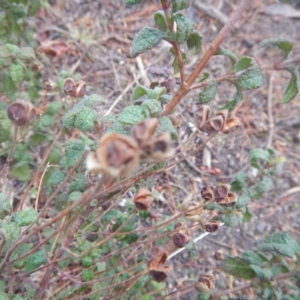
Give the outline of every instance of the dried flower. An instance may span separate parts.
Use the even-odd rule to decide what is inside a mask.
[[[131,137],[123,135],[116,133],[109,133],[102,137],[98,145],[96,152],[96,157],[98,161],[101,166],[103,172],[115,178],[121,176],[125,176],[135,171],[138,166],[140,161],[139,156],[139,151],[138,146],[135,140]]]
[[[133,126],[132,132],[133,134],[133,136],[139,145],[141,145],[145,142],[148,142],[151,137],[153,134],[157,126],[158,122],[159,121],[155,118],[147,118]]]
[[[63,90],[64,94],[68,95],[72,97],[76,97],[76,84],[74,80],[75,79],[69,78],[67,78],[64,83],[63,88]]]
[[[214,134],[212,133],[219,132],[223,127],[225,122],[224,119],[225,118],[221,115],[219,115],[207,121],[204,125],[200,127],[200,131],[201,130],[209,134]]]
[[[198,281],[195,285],[196,290],[200,292],[204,292],[207,293],[213,290],[215,286],[215,281],[213,276],[206,274],[200,274],[198,280]]]
[[[184,119],[183,115],[179,113],[176,113],[170,116],[170,120],[172,121],[173,126],[177,128],[181,127],[184,120]]]
[[[207,222],[204,226],[204,230],[211,233],[212,232],[214,232],[218,230],[220,226],[220,222],[214,221],[209,221],[211,222]]]
[[[222,131],[223,132],[221,133],[228,134],[234,131],[240,126],[240,122],[239,118],[235,117],[234,117],[227,119],[223,127]]]
[[[225,207],[229,207],[235,205],[237,200],[237,195],[233,193],[228,193],[227,197],[224,199],[218,202],[218,204]]]
[[[201,195],[204,200],[209,201],[214,199],[214,187],[212,186],[204,186],[201,191]]]
[[[231,186],[228,184],[221,184],[217,186],[216,186],[214,190],[215,200],[218,203],[227,197],[229,191]]]
[[[191,236],[190,235],[190,231],[186,224],[182,222],[178,222],[180,223],[176,223],[174,227],[175,230],[172,236],[172,238],[173,242],[176,247],[181,248],[186,246],[190,240]]]
[[[80,98],[84,96],[86,92],[86,83],[84,81],[80,80],[80,81],[76,83],[76,91],[75,96],[76,98]]]
[[[160,282],[164,281],[169,275],[171,273],[172,269],[170,266],[166,265],[161,265],[161,266],[154,268],[150,270],[149,269],[149,274],[152,276],[155,281]]]
[[[183,207],[183,212],[186,218],[191,220],[198,221],[200,217],[200,215],[203,211],[203,206],[199,203],[193,201],[189,201],[191,202],[185,203],[183,204],[182,209]]]
[[[206,105],[202,105],[195,113],[194,115],[196,122],[196,126],[200,129],[207,121],[209,117],[210,111],[210,107]]]
[[[23,126],[27,124],[35,117],[36,113],[35,108],[32,103],[23,100],[19,100],[7,106],[7,114],[9,119],[17,126]]]
[[[154,201],[154,199],[151,192],[148,189],[144,188],[140,188],[134,198],[134,202],[135,206],[137,209],[146,211],[150,209]]]

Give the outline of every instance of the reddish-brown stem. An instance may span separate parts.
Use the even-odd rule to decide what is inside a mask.
[[[251,1],[249,0],[242,0],[240,5],[231,18],[214,40],[208,49],[205,53],[200,61],[191,74],[188,78],[185,85],[182,86],[174,96],[170,103],[167,104],[163,113],[164,116],[169,115],[175,107],[180,101],[189,91],[191,86],[197,77],[204,68],[209,60],[223,41],[225,37],[239,19],[244,12],[248,7]]]

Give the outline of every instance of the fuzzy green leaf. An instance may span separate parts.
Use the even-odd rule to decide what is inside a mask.
[[[85,176],[82,172],[80,175],[79,173],[79,177],[78,180],[71,182],[70,187],[70,192],[77,191],[84,191],[86,187],[87,183],[87,181]]]
[[[207,80],[207,82],[203,89],[203,90],[199,95],[199,100],[201,104],[203,104],[207,103],[212,100],[215,96],[217,92],[217,85],[215,79],[207,72],[205,72],[202,79],[200,79],[200,82],[202,82],[205,80]]]
[[[226,257],[225,262],[224,268],[223,268],[225,272],[229,273],[229,274],[246,280],[250,280],[256,277],[256,275],[254,271],[251,268],[248,263],[247,263],[243,260],[239,258]]]
[[[160,114],[162,110],[161,104],[160,101],[159,101],[155,99],[146,99],[142,104],[142,106],[145,106],[148,110],[150,114],[150,117],[158,117]]]
[[[146,107],[135,105],[131,105],[124,108],[124,109],[119,115],[117,119],[120,122],[126,125],[133,125],[141,121],[149,116],[149,113]]]
[[[97,112],[86,107],[77,112],[74,122],[74,127],[77,128],[83,132],[87,132],[91,130],[94,126],[95,123],[97,119]]]
[[[257,277],[262,280],[270,279],[273,275],[273,272],[271,270],[264,268],[260,267],[262,266],[250,264],[250,268],[254,271]]]
[[[10,245],[19,237],[21,233],[21,229],[18,224],[12,221],[11,221],[8,223],[1,221],[0,222],[0,228],[2,228],[4,234],[6,239],[6,241],[3,248],[2,249],[3,253],[5,253]]]
[[[30,0],[30,4],[28,8],[27,15],[29,16],[33,16],[38,13],[41,7],[41,1],[39,0]]]
[[[229,213],[227,213],[220,217],[221,221],[224,222],[225,225],[232,228],[236,227],[242,223],[242,215],[233,214],[228,212]]]
[[[258,181],[252,189],[253,192],[251,194],[253,198],[259,199],[262,195],[262,194],[267,192],[271,190],[273,186],[273,182],[272,177],[265,175],[264,175],[261,180]]]
[[[247,90],[254,89],[258,88],[263,85],[264,81],[264,78],[262,73],[260,67],[256,66],[257,67],[252,67],[247,69],[240,75],[239,76],[237,82],[240,87]]]
[[[173,140],[177,139],[177,132],[173,125],[171,121],[168,117],[164,116],[163,116],[159,118],[159,123],[158,125],[159,131],[165,131],[170,133]]]
[[[266,39],[262,41],[261,41],[260,45],[263,47],[267,45],[272,45],[276,46],[284,52],[286,58],[289,54],[293,47],[293,45],[289,40],[282,38],[269,38],[271,39]]]
[[[287,256],[291,258],[296,254],[300,257],[300,247],[298,244],[291,236],[288,232],[276,232],[276,233],[269,235],[262,243],[258,245],[258,249],[262,251],[270,252],[274,255],[276,256],[280,255]]]
[[[260,167],[259,160],[262,160],[266,162],[269,162],[271,158],[270,152],[266,150],[258,148],[254,148],[256,149],[252,149],[249,154],[250,156],[250,162],[251,166],[255,168],[260,169]]]
[[[235,65],[237,61],[237,58],[235,54],[229,50],[225,48],[221,47],[219,47],[214,54],[215,55],[222,55],[229,58],[231,61],[232,65]]]
[[[65,147],[66,164],[68,168],[71,167],[73,167],[77,162],[81,156],[85,148],[85,144],[83,142],[73,139],[71,139],[66,142]]]
[[[20,50],[20,48],[18,46],[10,44],[8,44],[0,46],[0,57],[3,58],[9,58],[13,55],[11,54],[19,54]]]
[[[10,76],[12,80],[14,83],[15,84],[19,83],[23,78],[24,76],[24,71],[22,65],[16,63],[12,63],[9,68]]]
[[[12,170],[12,174],[17,180],[24,181],[29,181],[31,177],[31,175],[30,168],[27,161],[20,161],[13,166]]]
[[[10,197],[7,195],[3,193],[0,193],[0,219],[2,219],[4,218],[11,213],[12,209],[12,206],[10,202]]]
[[[46,258],[44,254],[44,251],[40,250],[38,250],[38,251],[29,256],[29,258],[28,262],[25,267],[25,272],[28,273],[36,269],[47,262]],[[46,247],[48,247],[47,245]]]
[[[164,12],[160,10],[160,11],[155,12],[154,17],[154,21],[156,26],[159,30],[165,32],[163,31],[167,31],[168,28],[167,25],[165,18],[165,16]]]
[[[300,85],[298,77],[299,77],[298,73],[293,69],[291,68],[285,69],[290,72],[292,76],[291,76],[289,84],[286,89],[282,98],[281,102],[283,103],[287,103],[291,101],[292,99],[296,97],[296,96],[299,92],[299,85]]]
[[[194,53],[197,54],[201,51],[202,43],[202,37],[199,33],[195,32],[194,32],[190,34],[187,39],[187,46],[189,50],[190,50],[194,49]]]
[[[8,117],[5,111],[4,110],[0,110],[0,143],[4,142],[8,140],[10,136],[12,126],[11,122]]]
[[[230,183],[231,187],[231,191],[236,192],[240,192],[246,185],[246,181],[245,183],[246,178],[246,174],[244,173],[238,173],[235,177],[233,181]]]
[[[183,15],[179,13],[175,15],[174,14],[173,18],[176,23],[177,27],[176,34],[176,42],[179,44],[181,44],[186,41],[193,30],[193,24],[188,18]]]
[[[29,60],[35,60],[36,58],[35,53],[33,49],[34,48],[28,47],[22,47],[18,53],[17,52],[17,56],[19,59],[31,61]]]
[[[171,1],[172,5],[172,12],[175,13],[180,10],[186,9],[189,8],[190,4],[190,0],[173,0]]]
[[[62,182],[65,178],[66,177],[65,173],[60,170],[55,168],[50,171],[50,176],[47,180],[47,185],[48,187],[52,187],[56,186]]]
[[[174,70],[174,76],[180,72],[179,64],[177,56],[175,54],[175,50],[173,46],[169,51],[174,55],[174,60],[172,64],[172,66]],[[184,64],[186,61],[187,57],[185,52],[181,51],[182,59]]]
[[[144,0],[124,0],[125,4],[128,5],[135,5],[140,3]]]
[[[252,57],[244,56],[245,57],[241,57],[235,64],[234,67],[234,71],[237,72],[242,71],[253,66],[255,66],[257,65],[255,61]]]
[[[132,101],[134,101],[142,97],[143,96],[147,95],[147,88],[146,88],[142,86],[137,86],[136,88],[135,86],[135,90],[134,88],[131,98],[132,96]]]
[[[24,243],[17,247],[18,248],[14,250],[11,256],[11,259],[17,259],[17,258],[25,253],[27,253],[33,246],[33,244],[31,243]],[[24,268],[24,267],[29,259],[28,257],[24,257],[26,258],[19,259],[13,263],[14,268],[19,269]]]
[[[242,90],[239,86],[238,84],[234,84],[237,90],[237,91],[233,99],[233,100],[230,101],[222,107],[221,108],[220,110],[224,110],[225,109],[229,110],[229,112],[233,111],[234,109],[237,105],[243,98]]]
[[[38,215],[37,211],[36,211],[32,208],[26,208],[28,209],[24,209],[13,214],[12,219],[12,221],[16,223],[20,226],[27,226],[34,222],[36,218]]]
[[[248,251],[243,252],[242,257],[242,258],[245,262],[250,264],[259,265],[261,266],[263,264],[263,260],[260,255],[250,250]]]
[[[165,38],[165,33],[162,32],[154,28],[144,27],[138,33],[134,38],[132,42],[131,49],[130,48],[131,57],[135,57],[139,54],[151,49],[161,41],[164,36]]]

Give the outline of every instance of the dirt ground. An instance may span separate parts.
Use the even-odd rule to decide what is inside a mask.
[[[249,151],[253,148],[266,146],[270,133],[267,106],[270,100],[275,124],[272,146],[278,153],[286,158],[281,176],[277,178],[274,187],[269,194],[249,205],[253,216],[250,222],[234,228],[222,227],[215,233],[209,235],[189,249],[182,252],[170,260],[174,269],[168,284],[170,291],[188,284],[201,273],[207,272],[215,275],[217,287],[224,289],[239,283],[218,275],[222,261],[215,258],[216,252],[230,255],[251,249],[269,233],[279,231],[289,231],[299,242],[300,214],[299,204],[300,184],[300,95],[289,104],[283,105],[280,100],[288,81],[289,76],[287,72],[280,72],[265,71],[266,79],[271,87],[266,84],[260,88],[246,93],[234,112],[242,121],[243,125],[236,134],[228,136],[218,136],[208,144],[205,155],[201,152],[158,179],[156,184],[165,187],[179,186],[197,193],[204,184],[213,184],[217,182],[230,182],[235,175],[242,170],[251,175],[253,170],[249,165]],[[42,50],[50,47],[54,52],[47,56],[51,64],[44,72],[44,83],[57,81],[57,74],[62,70],[73,70],[77,77],[87,82],[89,94],[98,93],[106,99],[106,105],[99,110],[99,117],[107,111],[119,96],[119,100],[113,110],[114,115],[130,103],[130,93],[136,84],[149,85],[150,81],[145,72],[153,64],[168,67],[172,73],[172,61],[167,43],[162,43],[135,59],[130,58],[129,51],[131,41],[139,29],[146,25],[154,26],[152,14],[160,8],[158,1],[147,1],[134,7],[126,7],[122,0],[102,1],[80,0],[50,0],[50,9],[41,11],[37,17],[38,31],[35,38]],[[280,52],[273,48],[263,48],[258,45],[261,40],[272,37],[280,37],[289,38],[294,44],[295,53],[300,53],[300,17],[291,18],[287,15],[274,15],[267,9],[273,4],[278,4],[277,0],[254,0],[250,9],[246,12],[222,45],[239,56],[246,55],[253,56],[264,70],[280,57]],[[210,16],[198,7],[195,0],[188,13],[195,23],[195,27],[203,36],[203,48],[206,49],[222,27],[224,22],[236,8],[240,1],[234,0],[198,1],[209,5],[222,16]],[[197,100],[197,94],[189,94],[178,107],[186,119],[180,131],[180,142],[183,143],[192,130],[194,122],[192,111],[193,101]],[[229,65],[227,60],[221,57],[214,57],[206,68],[215,75],[224,74]],[[227,84],[220,84],[218,96],[212,103],[212,107],[219,107],[227,102],[234,91]],[[202,170],[209,165],[221,171],[218,176]],[[187,72],[192,69],[198,57],[191,57],[187,63]],[[195,299],[195,292],[191,292],[176,299]],[[174,201],[178,203],[185,193],[183,188],[182,193],[178,192]],[[172,188],[166,188],[165,197],[171,192]],[[251,291],[247,291],[247,296],[251,297]],[[300,14],[300,7],[294,6]]]

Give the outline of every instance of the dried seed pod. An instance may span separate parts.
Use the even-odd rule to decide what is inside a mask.
[[[221,116],[224,122],[223,125],[224,127],[224,123],[225,124],[228,117],[228,110],[223,110],[219,111],[216,115],[217,116]]]
[[[139,145],[143,144],[144,142],[148,142],[149,138],[150,139],[154,132],[158,124],[158,120],[155,118],[147,118],[133,126],[132,132],[133,136]]]
[[[17,126],[23,126],[27,124],[35,117],[36,113],[35,108],[32,103],[23,100],[19,100],[7,106],[7,114],[9,119]]]
[[[174,228],[175,230],[175,231],[172,236],[172,239],[175,246],[179,248],[185,247],[188,242],[189,242],[191,237],[189,228],[187,227],[185,223],[180,222],[180,223],[175,224]]]
[[[211,220],[217,216],[217,213],[214,211],[209,210],[205,210],[205,217],[204,217],[206,221],[213,221]]]
[[[171,137],[169,133],[167,132],[162,132],[161,134],[147,142],[146,142],[140,147],[141,151],[141,158],[145,161],[149,161],[165,159],[171,157],[175,152],[174,148],[170,146],[171,142]]]
[[[196,202],[192,201],[191,201],[183,208],[183,212],[186,218],[189,219],[196,221],[199,219],[199,215],[203,212],[203,206]]]
[[[229,207],[235,205],[237,201],[237,195],[233,193],[231,193],[229,192],[226,198],[218,202],[218,204],[225,207]]]
[[[194,114],[194,115],[196,122],[196,126],[200,129],[208,120],[210,112],[210,107],[206,105],[202,105]]]
[[[166,265],[161,265],[161,266],[153,268],[154,269],[149,270],[149,274],[152,276],[155,281],[160,282],[164,281],[169,275],[172,270],[172,268],[170,266]]]
[[[102,167],[102,171],[107,174],[115,178],[128,175],[134,171],[135,171],[139,164],[140,160],[139,155],[139,151],[138,146],[135,140],[131,137],[123,135],[116,133],[109,133],[102,137],[98,145],[96,152],[96,157]]]
[[[72,97],[76,97],[76,84],[74,80],[75,79],[69,78],[67,78],[64,83],[63,87],[63,91],[65,95],[68,95]]]
[[[215,281],[213,276],[206,274],[200,274],[198,280],[198,281],[195,285],[196,290],[200,292],[205,292],[207,293],[213,290],[215,286]]]
[[[214,255],[214,256],[216,259],[217,260],[224,260],[225,259],[224,252],[223,254],[222,250],[217,250]]]
[[[204,200],[209,201],[214,199],[214,187],[212,186],[204,186],[201,191],[201,195]]]
[[[102,167],[100,163],[99,162],[96,157],[96,153],[92,151],[87,155],[86,160],[86,167],[87,171],[92,172],[90,173],[98,174],[102,171]]]
[[[171,120],[174,127],[179,128],[181,127],[184,120],[184,119],[183,115],[179,113],[176,113],[170,116],[170,120]]]
[[[77,98],[81,98],[85,95],[86,91],[86,83],[84,81],[80,80],[80,81],[76,83],[76,92],[75,97]]]
[[[161,265],[164,265],[166,261],[169,254],[164,248],[160,247],[154,247],[150,249],[150,250],[147,254],[146,258],[146,262],[149,269],[152,269]]]
[[[223,116],[219,115],[209,120],[202,126],[201,126],[200,130],[201,130],[209,134],[214,134],[212,133],[219,132],[223,127],[225,122]]]
[[[220,226],[220,222],[214,221],[211,221],[207,222],[204,226],[204,230],[211,233],[212,232],[214,232],[218,230]]]
[[[135,206],[137,209],[146,211],[150,209],[154,201],[154,199],[151,192],[148,189],[144,188],[140,188],[138,192],[136,194],[134,198],[134,202]]]
[[[234,117],[227,119],[223,127],[222,131],[223,132],[221,133],[228,134],[234,131],[240,126],[240,122],[239,118],[235,117]]]
[[[229,192],[231,186],[228,184],[221,184],[217,186],[216,186],[214,190],[215,200],[218,204],[221,200],[223,200],[228,196],[228,192]]]

